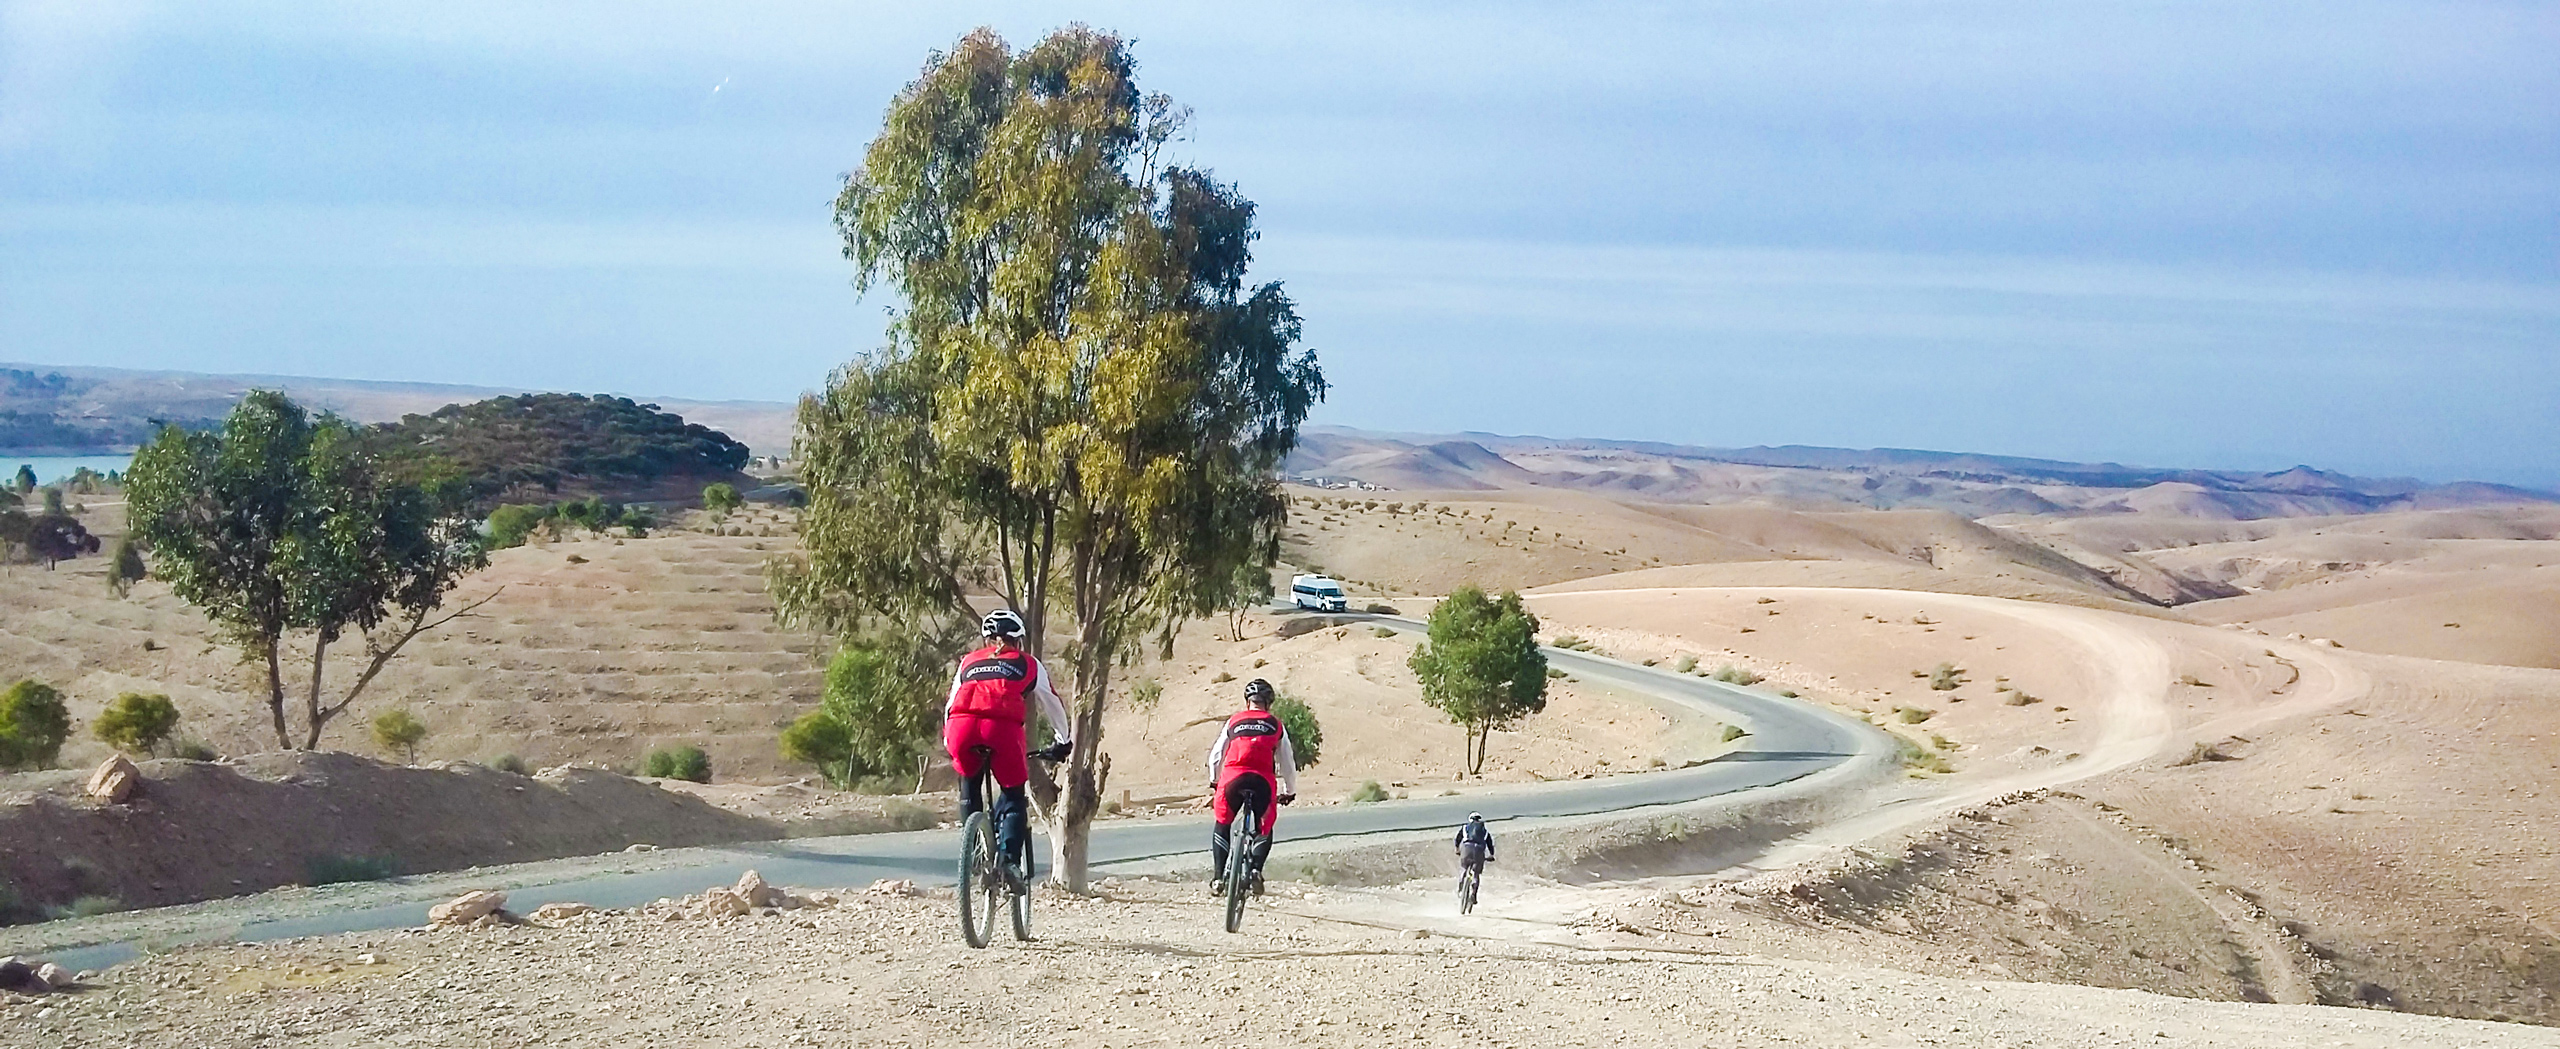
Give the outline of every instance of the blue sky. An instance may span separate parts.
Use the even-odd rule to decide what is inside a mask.
[[[341,5],[0,0],[0,360],[515,385],[703,398],[788,399],[879,338],[884,301],[857,301],[828,223],[827,200],[924,54],[984,22],[1020,43],[1073,18],[1134,37],[1144,83],[1197,111],[1184,152],[1262,203],[1258,274],[1288,282],[1336,388],[1318,421],[1386,429],[1527,432],[1703,443],[1898,446],[2225,468],[2325,468],[2560,486],[2560,8],[2534,4],[1819,4],[1338,6],[497,3]]]

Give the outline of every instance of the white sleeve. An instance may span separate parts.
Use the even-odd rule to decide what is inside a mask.
[[[1038,704],[1051,729],[1052,736],[1059,744],[1072,744],[1073,728],[1065,707],[1052,686],[1045,662],[1035,660],[1035,679],[1028,693]]]
[[[1230,741],[1233,725],[1231,720],[1222,730],[1213,742],[1206,755],[1205,763],[1211,790],[1215,790],[1227,747]]]
[[[959,665],[955,665],[954,677],[950,692],[946,700],[944,715],[947,720],[955,707],[963,682],[963,668]]]
[[[1275,756],[1275,770],[1278,776],[1281,794],[1296,795],[1296,762],[1293,745],[1284,727]]]

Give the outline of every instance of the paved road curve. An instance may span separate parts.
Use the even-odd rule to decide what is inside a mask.
[[[1285,812],[1278,826],[1283,842],[1451,828],[1474,810],[1497,822],[1583,816],[1676,804],[1789,782],[1893,745],[1873,727],[1805,703],[1692,677],[1559,649],[1547,649],[1549,664],[1577,677],[1659,697],[1749,729],[1742,747],[1703,764],[1671,770],[1476,792],[1465,795]],[[804,839],[700,849],[701,862],[640,873],[596,876],[538,884],[506,885],[510,909],[522,913],[549,902],[574,901],[601,907],[629,907],[731,881],[753,868],[773,883],[809,887],[855,887],[888,877],[940,883],[953,877],[957,834],[938,830]],[[1198,853],[1205,874],[1208,827],[1204,817],[1104,823],[1095,827],[1092,854],[1096,868]],[[411,902],[279,920],[245,922],[224,939],[260,940],[423,925],[428,903]],[[133,956],[132,945],[111,944],[54,954],[68,967],[95,968]],[[1336,616],[1340,619],[1415,632],[1421,624],[1390,617]]]

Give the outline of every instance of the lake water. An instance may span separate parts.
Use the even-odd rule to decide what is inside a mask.
[[[84,466],[100,474],[124,471],[129,466],[131,454],[82,456],[10,456],[0,453],[0,480],[14,477],[20,465],[32,466],[39,485],[48,485],[67,478],[78,469]]]

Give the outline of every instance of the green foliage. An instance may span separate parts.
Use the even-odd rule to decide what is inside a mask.
[[[1378,781],[1370,780],[1363,782],[1349,798],[1350,802],[1356,804],[1376,803],[1388,800],[1388,792]]]
[[[68,905],[54,910],[55,919],[92,917],[120,912],[128,909],[119,898],[101,894],[90,894],[77,897]]]
[[[56,516],[63,515],[67,512],[62,488],[58,486],[47,486],[41,490],[41,501],[44,514]]]
[[[530,767],[525,759],[515,754],[509,753],[497,756],[489,761],[489,767],[495,770],[518,775],[530,775]]]
[[[716,515],[724,515],[740,507],[743,503],[743,498],[734,486],[726,482],[716,482],[705,487],[702,491],[701,500],[705,508]]]
[[[398,863],[390,857],[370,857],[329,854],[307,856],[305,863],[305,884],[309,886],[388,880],[398,874]]]
[[[1697,656],[1693,654],[1684,654],[1674,663],[1674,670],[1679,673],[1684,674],[1692,673],[1696,668],[1699,661]]]
[[[152,570],[180,598],[199,608],[249,660],[264,663],[267,698],[279,747],[294,747],[285,712],[284,638],[309,634],[314,687],[306,693],[302,749],[316,748],[329,721],[348,708],[410,640],[469,610],[440,613],[446,593],[487,560],[458,485],[382,457],[364,431],[330,415],[314,419],[293,401],[274,391],[252,391],[217,429],[195,433],[169,426],[136,454],[125,483],[134,533],[151,551]],[[360,633],[366,651],[355,679],[334,701],[316,687],[331,644]]]
[[[493,510],[487,519],[485,530],[487,546],[491,549],[508,549],[523,545],[535,530],[554,515],[556,509],[550,505],[507,504]]]
[[[40,769],[53,767],[70,732],[71,721],[66,703],[59,690],[35,680],[21,680],[0,694],[0,769]]]
[[[1281,722],[1291,745],[1297,768],[1302,770],[1313,767],[1319,760],[1323,739],[1323,732],[1316,716],[1306,703],[1290,695],[1282,694],[1275,699],[1271,707],[1272,712]]]
[[[1735,665],[1723,665],[1712,676],[1712,680],[1742,686],[1754,685],[1764,680],[1763,676],[1747,668]]]
[[[429,734],[427,726],[406,709],[394,709],[377,716],[371,724],[372,737],[383,749],[403,751],[407,763],[415,764],[417,746]]]
[[[1129,698],[1132,707],[1141,713],[1147,728],[1141,731],[1151,731],[1152,719],[1156,711],[1161,705],[1164,690],[1161,682],[1153,678],[1143,678],[1134,683],[1130,689]]]
[[[1942,754],[1899,734],[1892,734],[1900,758],[1905,767],[1917,774],[1924,773],[1943,774],[1952,772],[1953,768]]]
[[[2003,691],[2002,698],[2003,705],[2012,706],[2023,706],[2041,702],[2040,698],[2028,693],[2021,689],[2011,688]]]
[[[1053,632],[1077,640],[1052,666],[1071,687],[1075,742],[1055,809],[1066,884],[1082,887],[1082,844],[1100,804],[1102,720],[1111,672],[1149,641],[1168,647],[1177,623],[1232,607],[1241,564],[1271,565],[1287,510],[1275,474],[1325,385],[1311,353],[1299,350],[1296,309],[1277,284],[1247,285],[1254,204],[1202,172],[1158,163],[1184,115],[1167,97],[1142,95],[1123,40],[1073,25],[1018,53],[984,28],[941,53],[891,102],[882,128],[836,201],[836,220],[862,287],[893,285],[899,306],[889,345],[844,367],[802,404],[798,448],[810,501],[801,523],[806,559],[777,562],[773,589],[786,615],[848,636],[874,618],[904,629],[974,617],[965,595],[992,591],[1027,618],[1036,654]]]
[[[1723,728],[1720,739],[1725,742],[1731,742],[1748,734],[1744,729],[1737,725],[1728,724]]]
[[[210,745],[198,740],[180,740],[172,746],[171,756],[183,760],[212,762],[221,760],[220,755]]]
[[[180,712],[167,695],[121,693],[92,723],[92,732],[96,738],[119,750],[139,754],[152,753],[173,734],[180,720]]]
[[[412,415],[377,430],[377,442],[415,461],[435,460],[466,489],[471,505],[484,509],[511,495],[557,491],[566,485],[629,486],[670,478],[720,476],[738,471],[751,456],[747,447],[722,433],[646,404],[614,396],[547,393],[500,397],[469,404],[446,406],[427,416]]]
[[[110,555],[106,576],[108,589],[114,596],[121,598],[127,595],[132,584],[147,577],[148,571],[139,544],[128,534],[119,538]]]
[[[7,513],[16,519],[5,526],[12,542],[24,547],[32,560],[40,561],[50,567],[57,562],[96,552],[101,548],[101,540],[90,533],[79,520],[55,509],[28,519],[22,512],[12,510]]]
[[[863,779],[913,774],[919,791],[931,756],[940,753],[938,735],[941,719],[941,702],[950,674],[939,654],[962,644],[956,636],[935,641],[887,637],[844,644],[830,661],[822,700],[823,712],[843,727],[846,751],[844,785]]]
[[[1387,639],[1395,637],[1398,631],[1385,627],[1373,627],[1371,630],[1372,636],[1381,639]]]
[[[826,782],[841,788],[849,788],[853,783],[851,738],[843,723],[823,709],[803,714],[784,729],[778,740],[780,753],[787,760],[815,765]]]
[[[1965,673],[1962,669],[1950,663],[1941,662],[1928,673],[1929,687],[1936,691],[1951,691],[1960,688],[1967,680]]]
[[[30,464],[20,464],[14,478],[14,486],[17,492],[21,494],[32,492],[37,486],[37,478]]]
[[[1918,724],[1926,721],[1933,717],[1935,712],[1922,708],[1907,706],[1898,706],[1893,709],[1898,721],[1905,724]]]
[[[1549,668],[1536,643],[1537,621],[1516,592],[1507,592],[1496,601],[1474,586],[1464,586],[1435,606],[1427,622],[1427,640],[1409,657],[1408,666],[1422,682],[1425,702],[1468,732],[1464,772],[1479,774],[1490,734],[1544,709]]]
[[[643,768],[643,775],[654,778],[678,779],[698,783],[709,783],[712,774],[711,764],[707,753],[697,746],[687,744],[671,748],[653,750],[646,757]]]

